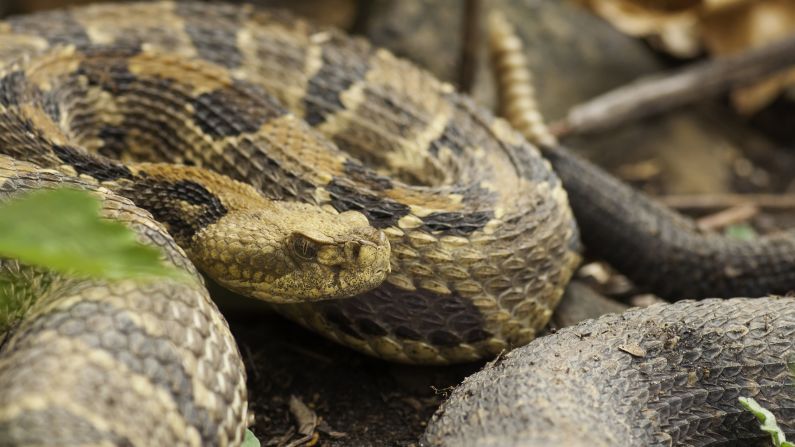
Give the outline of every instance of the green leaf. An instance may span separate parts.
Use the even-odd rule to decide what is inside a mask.
[[[176,268],[165,265],[160,259],[160,253],[156,248],[144,245],[137,241],[135,234],[121,223],[102,219],[100,213],[101,205],[98,199],[87,192],[69,189],[38,191],[0,205],[0,257],[13,258],[27,264],[39,266],[62,273],[79,276],[98,277],[110,279],[160,277],[184,278],[185,274]]]
[[[757,238],[757,234],[755,230],[750,225],[746,224],[735,224],[727,227],[724,231],[725,235],[731,238],[741,240],[753,240]]]
[[[248,429],[246,429],[244,440],[241,447],[261,447],[261,443],[252,432]]]
[[[752,398],[739,397],[740,403],[744,408],[753,413],[756,418],[761,422],[760,429],[770,434],[774,447],[795,447],[795,444],[787,441],[784,432],[777,424],[775,417],[771,412],[764,408]]]

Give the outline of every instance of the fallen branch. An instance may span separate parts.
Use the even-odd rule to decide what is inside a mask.
[[[462,34],[461,40],[462,42],[461,52],[459,56],[458,79],[458,87],[461,92],[471,92],[474,82],[475,74],[477,63],[477,53],[478,45],[481,40],[480,25],[479,21],[482,7],[480,0],[466,0],[464,4]]]
[[[318,425],[319,419],[316,413],[312,410],[298,397],[291,395],[289,401],[289,409],[296,423],[297,434],[302,435],[302,437],[291,442],[285,447],[296,447],[304,445],[315,445],[318,439],[316,429]]]
[[[566,118],[549,126],[556,136],[586,133],[611,127],[664,112],[676,107],[720,94],[735,87],[746,85],[774,73],[795,65],[795,35],[763,47],[747,51],[735,56],[714,59],[697,63],[673,72],[641,79],[596,97],[571,109]]]
[[[758,214],[759,208],[753,204],[747,203],[729,208],[701,218],[696,221],[698,227],[703,230],[708,231],[715,231],[739,223],[746,222]]]
[[[776,210],[788,210],[795,209],[795,194],[733,194],[727,193],[725,194],[676,195],[662,196],[658,198],[662,202],[670,207],[680,210],[710,210],[732,208],[744,205],[753,205],[761,209]]]

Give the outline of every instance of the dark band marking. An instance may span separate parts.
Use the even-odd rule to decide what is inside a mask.
[[[377,321],[363,318],[356,321],[355,325],[361,333],[371,337],[385,336],[389,333],[387,329]]]
[[[199,56],[204,59],[230,69],[239,67],[243,61],[243,57],[237,45],[236,34],[242,23],[243,10],[239,8],[213,8],[212,20],[207,20],[207,10],[200,5],[192,5],[187,2],[177,2],[175,6],[175,11],[185,22],[185,30]]]
[[[336,328],[347,335],[351,336],[358,339],[365,339],[365,337],[357,331],[352,320],[346,316],[342,310],[333,306],[331,306],[324,310],[324,317]]]
[[[12,17],[9,21],[12,31],[22,34],[41,36],[47,40],[50,45],[66,44],[83,45],[89,45],[91,41],[83,26],[75,20],[68,11],[56,11],[52,12],[32,15]]]
[[[24,104],[31,104],[35,106],[40,106],[53,122],[57,124],[60,120],[60,101],[57,96],[58,92],[52,90],[43,92],[35,85],[29,82],[24,71],[18,70],[6,74],[0,80],[0,105],[9,108],[18,107]],[[26,125],[33,125],[27,121]],[[16,119],[21,122],[21,117]]]
[[[130,112],[125,109],[121,125],[109,124],[91,123],[96,130],[92,131],[102,142],[100,146],[92,149],[104,156],[114,159],[132,160],[136,162],[159,162],[169,160],[169,163],[178,164],[188,164],[184,158],[182,148],[174,148],[174,141],[183,137],[177,133],[177,129],[166,121],[154,123],[150,122],[151,116],[139,111]],[[174,140],[167,140],[164,135],[171,135]]]
[[[114,42],[107,44],[94,44],[83,47],[77,47],[80,51],[89,61],[95,59],[113,59],[121,61],[128,60],[143,53],[143,45],[144,41],[136,36],[123,34],[115,37]]]
[[[17,70],[6,74],[0,80],[0,105],[5,107],[18,106],[20,103],[21,96],[24,94],[26,81],[25,72]]]
[[[92,57],[81,62],[75,75],[80,76],[84,76],[87,80],[89,86],[99,88],[115,95],[120,95],[129,91],[132,84],[134,84],[137,80],[136,76],[130,71],[127,61],[122,59],[116,58]]]
[[[132,178],[132,174],[130,170],[122,164],[106,158],[88,153],[80,149],[70,146],[54,145],[52,149],[54,154],[65,164],[71,166],[76,170],[78,174],[84,174],[93,177],[100,181],[109,181],[124,178]]]
[[[180,180],[173,183],[174,197],[178,199],[183,200],[191,204],[211,208],[218,208],[220,213],[225,213],[225,209],[217,197],[200,184],[190,180]]]
[[[316,126],[325,122],[327,115],[335,113],[344,108],[341,99],[341,94],[347,90],[355,83],[363,79],[369,69],[368,59],[370,52],[370,48],[362,42],[342,37],[337,34],[332,34],[331,39],[322,46],[322,66],[309,81],[305,102],[305,121],[311,125]]]
[[[61,116],[61,100],[59,97],[59,92],[50,90],[51,91],[42,92],[40,96],[41,99],[42,109],[57,126],[60,122]]]
[[[395,338],[416,341],[424,341],[433,345],[451,347],[464,343],[474,343],[488,339],[493,335],[482,329],[485,325],[485,319],[478,309],[469,300],[454,293],[442,296],[422,290],[407,291],[387,283],[375,290],[356,297],[329,303],[318,303],[321,312],[333,327],[348,335],[360,339],[368,339],[374,336],[385,336],[390,335]]]
[[[136,205],[149,211],[157,221],[167,225],[169,233],[179,242],[188,241],[199,231],[216,222],[229,212],[217,197],[201,185],[190,180],[182,180],[174,181],[142,175],[129,185],[124,187],[123,194],[134,201]],[[194,211],[187,211],[179,202],[185,202],[198,208]]]
[[[212,28],[188,22],[185,29],[198,53],[199,57],[227,68],[232,69],[239,67],[242,63],[243,57],[236,43],[236,30],[232,29],[218,28]]]
[[[461,337],[449,331],[445,330],[437,330],[431,331],[428,335],[428,339],[431,344],[440,346],[451,347],[455,346],[459,344],[463,341]]]
[[[268,141],[262,140],[254,142],[249,139],[243,139],[236,144],[230,143],[221,154],[214,155],[210,161],[210,166],[214,166],[214,170],[239,181],[247,183],[259,190],[272,199],[297,199],[307,201],[312,201],[315,185],[288,169],[284,169],[279,161],[269,156],[267,147]]]
[[[251,10],[236,4],[218,2],[209,7],[203,2],[196,3],[182,1],[178,1],[173,4],[175,14],[181,18],[189,38],[200,57],[224,67],[231,68],[238,68],[242,63],[244,58],[237,45],[237,32],[243,28],[251,17]]]
[[[377,228],[386,228],[392,226],[396,226],[398,221],[403,217],[409,214],[410,210],[409,206],[400,203],[392,200],[363,192],[354,187],[346,185],[335,178],[325,189],[331,194],[331,204],[337,211],[341,212],[351,210],[360,211],[367,217],[370,224]]]
[[[412,145],[412,140],[427,126],[427,119],[420,119],[419,106],[405,101],[401,103],[402,99],[385,87],[381,91],[375,92],[365,88],[365,98],[355,110],[354,117],[332,135],[332,140],[338,147],[366,165],[373,167],[384,167],[394,172],[394,177],[409,183],[426,184],[425,173],[435,171],[430,164],[427,170],[416,168],[424,174],[417,175],[409,170],[395,169],[388,157],[390,153],[401,153],[411,149],[428,165],[426,149]],[[351,175],[358,175],[358,179],[375,190],[391,189],[390,179],[376,175],[371,171],[366,171],[355,165],[345,167],[350,169]],[[380,126],[371,126],[372,122],[377,122]]]
[[[190,141],[190,135],[186,133],[182,123],[167,119],[160,113],[154,113],[150,111],[163,109],[178,110],[185,105],[179,91],[175,89],[171,80],[167,79],[149,79],[135,86],[136,92],[127,96],[125,100],[126,110],[123,111],[123,120],[120,129],[126,130],[125,149],[133,146],[143,150],[134,151],[136,161],[164,162],[189,164],[192,157],[187,155],[192,151],[210,153],[205,147],[196,147],[192,144],[187,144],[186,140]],[[166,104],[153,106],[154,101],[161,102],[170,101]],[[162,98],[157,92],[163,93]]]
[[[422,334],[411,328],[404,326],[397,326],[394,331],[396,337],[408,340],[416,341],[422,339]]]
[[[343,166],[345,174],[351,179],[375,191],[383,191],[393,188],[393,183],[389,177],[379,175],[375,172],[353,159],[350,158],[345,161]]]
[[[98,152],[102,155],[116,159],[120,158],[125,151],[127,147],[125,140],[127,133],[126,129],[118,126],[110,125],[102,125],[98,132],[98,137],[104,142]]]
[[[0,113],[0,153],[11,157],[25,160],[43,167],[54,167],[60,163],[51,150],[52,144],[42,135],[40,130],[26,117],[21,117],[16,109]],[[8,138],[9,135],[15,135],[15,138]]]
[[[426,231],[442,233],[443,234],[465,236],[482,229],[494,216],[493,211],[481,211],[468,213],[452,212],[435,212],[423,217],[422,216],[423,227]]]
[[[287,113],[277,100],[258,86],[240,81],[235,81],[235,87],[225,88],[202,94],[193,101],[194,119],[197,125],[207,134],[214,137],[227,137],[256,132],[267,122]]]
[[[434,157],[438,156],[439,151],[444,147],[449,149],[458,155],[463,154],[468,144],[464,133],[459,126],[458,120],[450,120],[447,124],[441,135],[431,142],[429,147],[429,151]]]

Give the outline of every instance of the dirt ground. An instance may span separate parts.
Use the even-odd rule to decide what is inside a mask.
[[[287,445],[302,438],[295,432],[296,421],[289,409],[290,397],[295,396],[322,419],[318,426],[320,438],[318,446],[408,446],[414,444],[423,430],[426,422],[444,398],[449,389],[478,369],[480,365],[460,365],[452,367],[423,367],[393,364],[354,352],[322,338],[272,313],[264,306],[253,309],[239,297],[227,297],[220,306],[229,320],[244,357],[249,379],[250,404],[255,417],[253,429],[264,445]]]
[[[451,388],[483,364],[431,368],[391,364],[345,349],[275,315],[268,308],[211,287],[239,342],[249,376],[250,404],[255,418],[252,429],[264,445],[375,446],[415,446],[426,422]],[[376,0],[363,5],[343,0],[331,2],[306,1],[294,3],[301,11],[364,35],[406,57],[411,58],[447,80],[467,87],[477,100],[488,107],[494,106],[494,86],[485,52],[485,37],[479,26],[488,8],[501,8],[517,25],[535,73],[542,109],[549,120],[560,118],[570,107],[601,92],[681,63],[659,56],[645,44],[616,32],[602,21],[557,0],[521,0],[461,1],[452,9],[449,2]],[[693,195],[711,196],[728,193],[761,193],[783,195],[795,193],[795,133],[789,124],[795,116],[795,102],[785,97],[750,119],[737,116],[724,99],[709,100],[597,135],[570,139],[564,142],[644,191],[658,196]],[[598,262],[589,262],[578,275],[596,288],[628,303],[641,304],[652,300]],[[758,207],[746,221],[732,222],[732,228],[751,228],[761,234],[795,226],[793,207]],[[713,216],[727,207],[710,205],[682,207],[692,217]],[[308,438],[297,433],[296,413],[317,430]],[[0,0],[0,12],[24,9],[21,0]],[[56,0],[38,0],[26,4],[31,8],[43,8],[68,2]]]

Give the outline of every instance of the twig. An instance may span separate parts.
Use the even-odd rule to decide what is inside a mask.
[[[725,194],[683,195],[672,195],[658,197],[663,203],[673,208],[680,210],[710,210],[731,208],[746,204],[752,204],[762,209],[779,210],[788,210],[795,209],[795,194],[733,194],[727,193]]]
[[[750,203],[746,203],[729,208],[724,210],[701,218],[696,221],[698,227],[703,230],[708,231],[713,231],[735,224],[747,221],[760,212],[758,207]]]
[[[313,411],[297,397],[295,395],[291,395],[289,401],[289,409],[296,421],[297,432],[302,435],[311,435],[317,426],[318,422],[318,418],[315,412]]]
[[[285,447],[296,447],[302,445],[314,445],[317,440],[315,430],[318,424],[318,415],[305,404],[298,397],[291,395],[289,401],[289,409],[296,422],[297,433],[303,436],[291,442]]]
[[[642,78],[627,85],[608,92],[572,108],[565,119],[550,126],[555,134],[559,136],[584,133],[607,128],[660,113],[682,105],[719,94],[735,87],[745,85],[795,64],[795,35],[760,48],[749,50],[741,54],[693,64],[683,69],[657,76]]]
[[[481,0],[466,0],[464,4],[462,33],[462,44],[459,62],[458,73],[458,87],[463,92],[470,92],[474,82],[478,45],[481,38],[480,33],[480,22]]]

